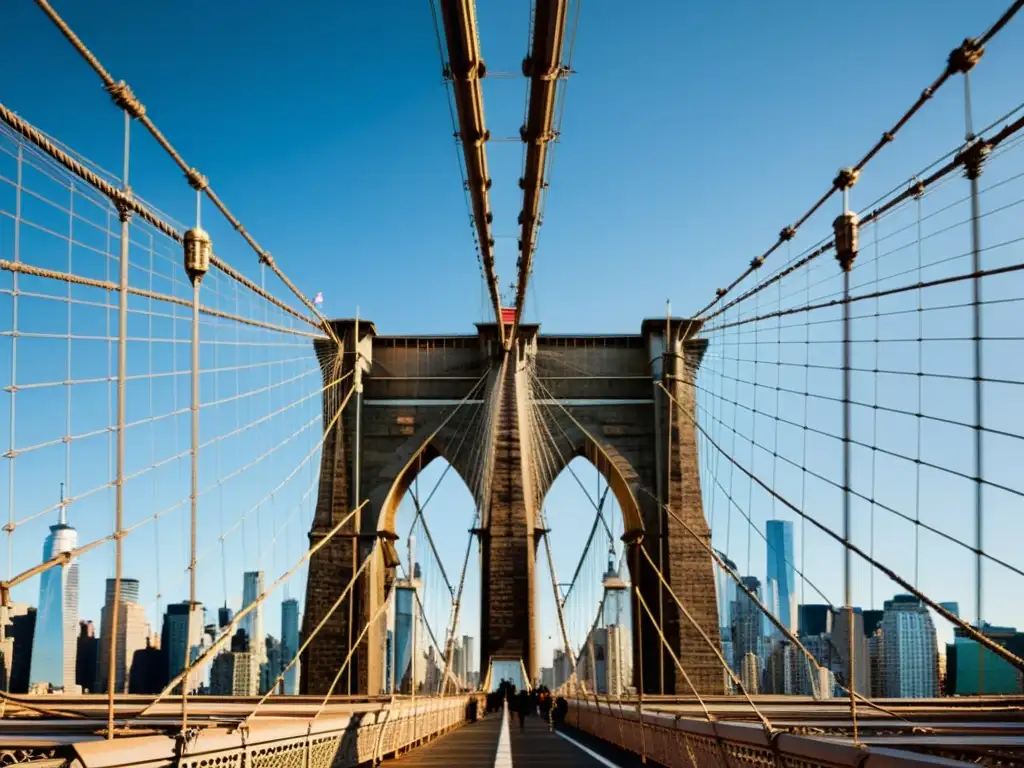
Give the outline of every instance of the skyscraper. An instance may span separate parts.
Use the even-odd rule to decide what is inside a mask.
[[[850,623],[851,611],[845,607],[838,607],[833,614],[831,639],[833,671],[841,684],[850,688],[851,671],[856,692],[864,696],[870,696],[870,658],[867,638],[864,633],[864,623],[861,609],[854,607],[852,611],[852,628]],[[850,652],[851,632],[854,653],[851,666]]]
[[[34,636],[29,684],[45,684],[68,692],[75,691],[78,621],[79,576],[77,560],[48,569],[40,575],[40,594]],[[50,526],[50,533],[44,541],[42,559],[46,562],[63,553],[77,548],[77,531],[67,523],[66,506],[61,503],[58,524]]]
[[[183,602],[168,604],[164,619],[161,644],[168,666],[168,680],[172,680],[184,670],[187,658],[190,662],[196,657],[203,639],[205,611],[201,603],[197,603],[191,611],[191,620],[188,600]],[[197,671],[191,674],[188,684],[188,691],[195,690],[199,685],[201,672]]]
[[[122,578],[120,586],[120,602],[117,613],[117,629],[113,625],[113,613],[116,579],[107,579],[106,584],[105,604],[101,610],[101,628],[98,667],[94,671],[96,675],[92,690],[102,693],[107,691],[109,677],[110,637],[116,630],[115,692],[120,693],[128,692],[131,665],[136,651],[145,649],[150,632],[150,627],[146,620],[145,609],[138,601],[139,593],[139,580]]]
[[[737,588],[735,581],[726,570],[720,567],[716,561],[715,568],[718,583],[717,587],[718,593],[719,625],[722,630],[726,630],[731,626],[731,613],[732,605],[736,598]],[[738,574],[737,566],[729,557],[721,556],[727,568]],[[728,631],[721,632],[723,638],[728,638]]]
[[[782,625],[795,634],[797,630],[797,599],[793,561],[793,522],[780,520],[771,520],[766,523],[767,558],[766,602],[769,609]],[[782,633],[773,626],[772,634],[781,637]]]
[[[31,610],[34,618],[35,609],[24,603],[12,603],[6,606],[0,605],[0,689],[12,692],[26,692],[15,689],[15,667],[16,659],[24,664],[24,659],[17,658],[15,651],[18,635],[17,631],[19,623],[23,623],[27,614]],[[26,658],[30,656],[31,642],[31,637],[28,639],[28,650],[21,652]],[[25,646],[23,640],[19,650]]]
[[[733,659],[739,668],[734,670],[738,676],[742,676],[745,666],[749,666],[748,655],[752,655],[759,665],[763,660],[763,622],[761,608],[744,592],[738,591],[732,610],[732,618],[731,632],[733,647]],[[756,598],[761,599],[761,583],[756,577],[746,576],[740,581]]]
[[[602,582],[604,590],[604,609],[603,614],[605,651],[603,680],[599,681],[598,692],[618,696],[626,692],[626,687],[632,685],[632,658],[631,631],[629,623],[629,586],[616,567],[614,548],[609,548],[607,569]]]
[[[282,659],[282,666],[286,667],[296,656],[299,644],[299,617],[298,600],[291,598],[283,601],[281,605]],[[298,693],[299,667],[301,661],[297,661],[293,666],[285,672],[284,681],[284,694],[294,695]]]
[[[252,653],[225,651],[215,657],[211,666],[210,682],[212,694],[217,695],[252,696],[257,693],[260,674],[260,666]]]
[[[475,674],[478,668],[474,639],[471,635],[464,635],[462,639],[464,664],[466,672],[466,681],[470,688],[475,688],[479,681]]]
[[[241,626],[246,629],[250,645],[250,650],[258,659],[260,664],[266,662],[266,653],[262,602],[242,619]],[[262,571],[244,572],[242,611],[258,599],[263,592],[264,580],[264,575]]]
[[[99,640],[95,633],[95,626],[93,622],[81,620],[79,624],[79,632],[76,655],[76,684],[82,688],[84,692],[97,692],[95,687],[99,648]]]
[[[922,602],[910,595],[897,595],[891,600],[885,601],[881,628],[883,649],[880,657],[885,661],[881,666],[885,676],[884,696],[892,698],[924,698],[937,696],[939,691],[936,632],[929,612]]]

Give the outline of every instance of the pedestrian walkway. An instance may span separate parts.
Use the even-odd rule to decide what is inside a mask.
[[[518,720],[513,714],[510,723],[512,766],[555,766],[559,768],[633,768],[641,764],[639,759],[610,746],[599,743],[583,734],[568,729],[564,731],[550,731],[548,723],[539,717],[533,716],[525,718],[524,729],[520,731]]]
[[[636,768],[642,764],[638,758],[570,729],[564,732],[549,730],[548,723],[538,716],[527,717],[522,732],[515,714],[510,712],[508,722],[511,765],[515,768],[552,766],[558,768]],[[491,768],[508,766],[506,755],[498,755],[503,716],[499,713],[490,713],[480,721],[462,727],[425,746],[415,749],[396,760],[387,763],[403,768],[414,767],[451,766],[461,768]]]
[[[490,713],[479,721],[461,727],[423,747],[416,748],[388,764],[405,767],[450,766],[458,766],[468,768],[493,768],[502,718],[500,714]]]

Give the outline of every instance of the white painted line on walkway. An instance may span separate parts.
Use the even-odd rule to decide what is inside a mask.
[[[512,768],[512,759],[510,747],[509,724],[509,714],[507,700],[503,705],[502,718],[494,764],[495,768]]]
[[[555,733],[560,737],[564,739],[600,763],[607,768],[620,768],[617,764],[611,761],[590,749],[564,733],[556,730]]]

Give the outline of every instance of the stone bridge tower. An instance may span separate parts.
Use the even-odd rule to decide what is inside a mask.
[[[624,541],[646,550],[684,605],[714,644],[720,642],[712,560],[700,540],[711,542],[702,507],[695,428],[695,376],[706,345],[694,320],[644,320],[639,335],[553,336],[539,334],[539,326],[522,325],[514,350],[501,350],[493,323],[478,325],[476,334],[444,336],[378,336],[372,322],[332,321],[345,350],[339,358],[327,344],[317,344],[325,385],[351,374],[324,392],[324,424],[327,429],[311,543],[322,539],[365,500],[364,506],[311,558],[303,623],[304,638],[323,622],[302,665],[301,691],[324,694],[354,644],[351,667],[335,688],[336,693],[378,694],[383,684],[385,622],[381,614],[398,566],[396,508],[420,470],[436,457],[444,457],[476,495],[480,522],[476,532],[481,564],[481,674],[491,659],[521,659],[531,677],[538,676],[536,590],[534,569],[540,529],[540,507],[551,479],[573,458],[584,455],[603,473],[623,512]],[[667,640],[701,693],[723,693],[723,669],[704,638],[681,614],[644,556],[630,557],[631,578],[663,628]],[[634,675],[646,692],[684,695],[690,692],[650,622],[633,601]],[[543,473],[534,470],[542,439],[559,446],[546,457],[558,465]],[[557,430],[546,427],[535,417],[538,408],[556,409],[564,415]],[[332,611],[343,589],[358,571],[354,596]],[[687,523],[692,534],[663,511],[662,504]],[[551,514],[554,535],[570,535]],[[336,408],[346,396],[349,404],[335,421]]]

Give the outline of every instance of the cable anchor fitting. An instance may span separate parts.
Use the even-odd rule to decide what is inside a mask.
[[[985,141],[981,139],[976,139],[966,146],[957,156],[956,160],[963,164],[966,178],[974,180],[980,177],[984,162],[990,153],[991,149],[990,145]]]
[[[910,195],[919,201],[924,196],[925,190],[925,185],[920,180],[916,180],[909,188],[908,191]]]
[[[750,263],[750,267],[752,270],[756,270],[760,268],[763,264],[766,258],[762,255],[753,259]]]
[[[965,75],[978,63],[984,52],[984,47],[972,38],[966,38],[963,43],[950,53],[947,62],[947,73],[952,74],[960,73]]]
[[[783,228],[780,232],[779,236],[779,240],[784,242],[792,240],[795,236],[796,232],[795,228],[791,226],[788,226]]]
[[[845,190],[853,187],[858,181],[860,173],[859,169],[849,168],[844,168],[839,171],[833,182],[834,189]]]
[[[850,272],[858,251],[859,218],[855,212],[846,211],[834,220],[833,225],[836,253],[836,257],[843,271]]]
[[[194,283],[202,279],[209,270],[212,251],[212,240],[206,231],[197,226],[186,231],[183,239],[184,265],[190,280]]]

